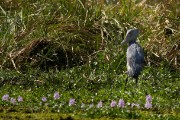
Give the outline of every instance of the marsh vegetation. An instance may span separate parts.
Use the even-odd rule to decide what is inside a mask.
[[[180,2],[177,0],[154,0],[150,2],[146,0],[115,0],[111,1],[99,0],[36,0],[1,0],[0,3],[0,89],[0,96],[3,100],[0,100],[0,118],[5,119],[69,119],[166,119],[180,119],[180,78],[179,74],[180,66],[179,48],[180,42]],[[122,47],[120,44],[124,38],[126,31],[131,28],[138,28],[140,32],[138,40],[145,52],[145,63],[143,71],[139,78],[138,86],[135,85],[135,81],[131,78],[125,88],[126,55],[125,57],[126,46]]]

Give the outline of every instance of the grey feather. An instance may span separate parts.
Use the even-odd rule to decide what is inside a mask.
[[[142,48],[136,41],[137,37],[139,33],[139,30],[137,29],[131,29],[129,30],[128,30],[126,35],[125,40],[123,40],[121,44],[123,44],[127,43],[128,44],[127,53],[126,51],[127,63],[127,72],[128,76],[133,78],[138,79],[138,77],[140,74],[142,70],[144,61],[144,53]]]

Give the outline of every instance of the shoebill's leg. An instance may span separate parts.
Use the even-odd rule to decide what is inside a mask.
[[[138,78],[135,78],[136,82],[136,86],[138,83]]]
[[[127,74],[127,77],[125,81],[125,87],[127,85],[128,79],[128,71],[124,72]]]
[[[128,80],[128,76],[125,81],[125,85],[126,87]]]

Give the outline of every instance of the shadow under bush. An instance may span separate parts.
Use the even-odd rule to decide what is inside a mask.
[[[9,67],[13,67],[17,69],[23,70],[28,69],[28,67],[36,68],[38,67],[44,70],[48,70],[50,68],[55,68],[60,69],[69,68],[86,63],[88,59],[88,56],[94,52],[99,49],[100,42],[98,40],[98,34],[96,34],[97,31],[93,30],[91,31],[87,29],[82,29],[78,30],[77,28],[70,26],[66,26],[65,30],[62,30],[58,33],[58,37],[54,38],[46,38],[35,40],[32,41],[21,49],[12,53],[11,61],[9,65]]]

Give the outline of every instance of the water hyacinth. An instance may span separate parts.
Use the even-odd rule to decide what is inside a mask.
[[[145,108],[149,109],[152,108],[152,96],[151,95],[147,95],[146,98]]]
[[[54,100],[56,100],[60,98],[59,92],[55,92],[53,98],[54,96]]]
[[[131,105],[132,109],[134,107],[140,108],[140,105],[137,103],[132,103]]]
[[[152,96],[151,95],[147,95],[146,98],[146,102],[152,102]]]
[[[118,103],[118,107],[124,108],[125,107],[125,103],[123,99],[120,99]]]
[[[23,98],[20,96],[18,96],[17,101],[19,102],[23,102]]]
[[[16,99],[15,98],[11,98],[10,101],[12,104],[16,104]]]
[[[9,97],[9,96],[10,95],[6,94],[2,96],[2,101],[8,101]]]
[[[110,105],[111,107],[115,107],[117,103],[115,103],[117,102],[113,100]]]
[[[69,106],[75,105],[75,99],[72,99],[72,97],[69,101]]]
[[[89,108],[95,107],[94,106],[94,104],[92,102],[89,106]]]
[[[149,109],[152,108],[152,104],[150,102],[146,102],[145,104],[145,108]]]
[[[45,102],[47,101],[47,98],[46,97],[42,97],[42,101]]]
[[[101,100],[97,105],[97,108],[102,108],[103,104]]]

